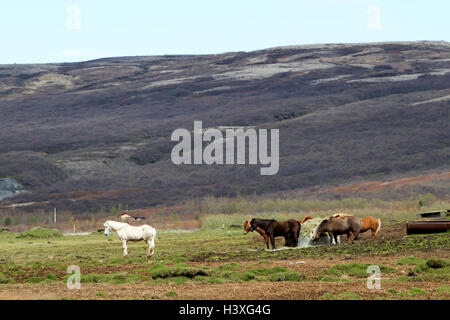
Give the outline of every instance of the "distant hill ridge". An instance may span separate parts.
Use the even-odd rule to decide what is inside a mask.
[[[282,192],[339,185],[367,179],[380,181],[397,175],[403,177],[419,175],[424,173],[448,171],[450,160],[449,108],[450,84],[450,44],[446,42],[391,42],[387,43],[333,44],[279,47],[249,52],[237,52],[209,55],[179,55],[105,58],[86,62],[20,65],[0,65],[0,177],[16,177],[30,192],[8,199],[9,202],[48,202],[49,207],[56,205],[74,210],[93,210],[123,202],[134,208],[173,203],[193,197]],[[259,166],[174,166],[170,160],[170,133],[177,128],[192,128],[194,120],[203,120],[203,127],[234,126],[280,129],[280,171],[275,177],[259,176]],[[76,192],[92,193],[92,197],[72,198]],[[429,186],[426,190],[442,194],[442,189]]]

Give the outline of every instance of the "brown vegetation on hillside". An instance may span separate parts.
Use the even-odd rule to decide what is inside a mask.
[[[0,177],[12,177],[26,186],[29,191],[9,200],[13,203],[41,202],[41,208],[50,210],[54,206],[75,212],[94,212],[122,203],[134,208],[173,204],[189,199],[207,196],[235,196],[239,194],[259,194],[330,187],[331,196],[350,191],[351,187],[332,189],[338,185],[359,183],[363,181],[383,181],[438,172],[448,172],[450,135],[448,130],[450,82],[450,45],[445,42],[401,42],[376,44],[299,46],[213,55],[110,58],[78,63],[0,66]],[[170,159],[171,148],[170,135],[175,128],[192,129],[194,120],[202,120],[205,128],[227,125],[280,128],[280,170],[276,176],[259,176],[259,166],[175,166]],[[448,188],[434,184],[422,189],[407,189],[413,195],[430,192],[441,198],[448,195]],[[379,188],[368,182],[367,189]]]

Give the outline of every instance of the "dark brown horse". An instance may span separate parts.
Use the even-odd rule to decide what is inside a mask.
[[[351,238],[352,242],[359,234],[361,230],[361,219],[357,217],[353,216],[349,216],[345,218],[340,217],[336,216],[331,216],[322,220],[317,227],[313,230],[313,243],[316,243],[320,236],[322,234],[326,232],[330,235],[330,240],[334,239],[334,240],[337,245],[337,236],[344,234],[351,234]]]
[[[250,221],[250,227],[249,231],[253,231],[257,228],[264,230],[270,240],[273,249],[275,249],[275,237],[282,236],[285,238],[285,246],[296,247],[298,244],[298,239],[301,227],[301,225],[299,221],[292,219],[284,221],[279,222],[273,219],[261,219],[255,218]]]

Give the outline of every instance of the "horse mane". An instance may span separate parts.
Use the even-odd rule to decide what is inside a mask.
[[[111,229],[116,230],[116,227],[112,226],[114,225],[116,226],[121,225],[122,227],[129,226],[131,226],[127,223],[125,223],[117,221],[111,220],[109,220],[104,223],[107,224],[108,224],[110,228],[113,228]]]
[[[258,221],[261,222],[277,222],[277,220],[273,219],[269,219],[255,218],[251,218],[253,219],[249,222],[252,224]]]
[[[250,223],[252,227],[253,226],[263,228],[265,230],[264,228],[266,228],[270,225],[275,222],[277,222],[277,220],[273,219],[269,219],[253,218]],[[269,224],[267,226],[264,226],[258,225],[258,222],[265,224]]]
[[[316,227],[314,228],[313,232],[313,236],[314,238],[317,234],[319,227],[325,223],[326,222],[330,221],[330,217],[325,217],[327,218],[322,219]]]
[[[332,215],[331,214],[330,218],[346,218],[351,216],[351,215],[344,213],[337,213]]]

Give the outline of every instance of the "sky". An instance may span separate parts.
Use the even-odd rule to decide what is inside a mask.
[[[103,57],[174,54],[210,54],[237,51],[249,51],[279,46],[327,43],[357,43],[361,42],[439,40],[450,41],[450,1],[442,0],[297,0],[224,0],[220,1],[208,0],[161,1],[147,0],[15,0],[0,2],[0,64],[64,62],[84,61]]]

